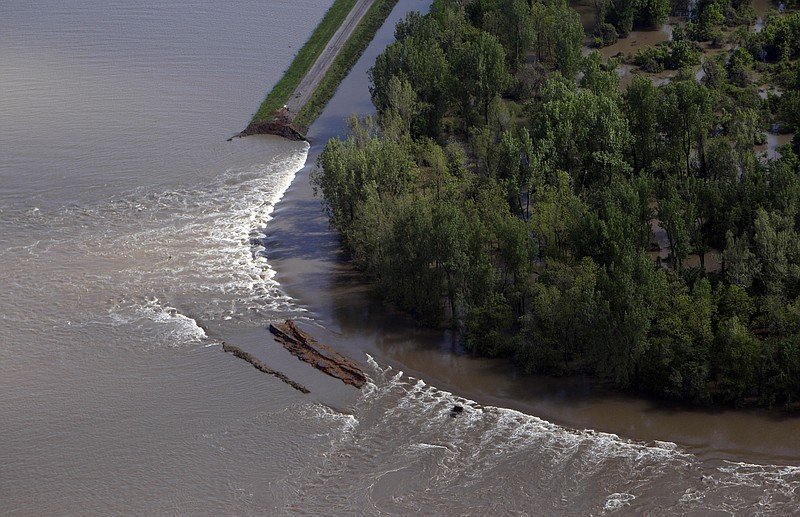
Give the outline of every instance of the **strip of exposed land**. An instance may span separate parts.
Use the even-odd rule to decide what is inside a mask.
[[[274,376],[299,391],[306,394],[311,392],[309,390],[300,384],[292,380],[287,376],[281,372],[270,367],[256,357],[237,346],[223,343],[223,351],[230,353],[237,357],[246,361],[259,370],[263,372]]]
[[[308,100],[313,92],[320,83],[323,77],[332,64],[336,56],[353,33],[364,16],[375,0],[358,0],[342,24],[332,37],[328,44],[299,84],[286,104],[290,116],[296,116]]]
[[[367,381],[366,376],[359,365],[330,347],[319,342],[298,328],[292,320],[287,320],[283,323],[274,323],[270,325],[269,329],[279,343],[287,350],[298,358],[330,376],[340,379],[346,384],[361,388]]]
[[[255,134],[274,134],[292,139],[304,139],[307,128],[315,119],[374,35],[398,0],[355,0],[345,18],[341,18],[342,10],[351,0],[337,0],[334,4],[284,76],[265,100],[249,125],[239,136]],[[319,50],[320,34],[327,34],[337,19],[342,21],[323,48]],[[287,97],[288,85],[297,79],[303,73],[302,77]],[[317,55],[312,65],[308,65],[309,55]],[[309,46],[318,48],[309,50]]]

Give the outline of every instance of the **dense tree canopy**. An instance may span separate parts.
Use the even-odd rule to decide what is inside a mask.
[[[765,404],[796,403],[800,394],[800,161],[790,146],[768,161],[753,152],[768,120],[796,131],[798,123],[797,15],[768,20],[762,35],[742,34],[740,47],[722,58],[706,58],[703,82],[684,72],[662,87],[639,75],[621,92],[613,60],[605,65],[597,54],[581,55],[583,31],[576,13],[559,0],[435,0],[429,15],[412,14],[396,26],[397,41],[386,49],[369,72],[377,118],[350,119],[351,135],[327,143],[312,181],[322,192],[329,215],[356,265],[372,278],[386,299],[432,325],[450,324],[459,329],[467,346],[479,354],[514,357],[527,372],[594,372],[622,386],[698,403],[758,401]],[[623,33],[634,26],[662,24],[669,5],[657,0],[603,2],[605,20]],[[641,51],[638,60],[680,68],[700,62],[696,45],[686,32],[668,45]],[[751,49],[763,47],[786,93],[753,101],[749,77],[760,58]],[[711,31],[721,23],[716,11],[733,12],[729,3],[699,2],[694,22]]]

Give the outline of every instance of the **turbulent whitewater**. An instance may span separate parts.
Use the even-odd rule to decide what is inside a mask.
[[[567,429],[513,410],[487,406],[454,395],[367,358],[374,381],[364,389],[364,395],[345,413],[318,404],[303,406],[296,415],[313,427],[326,420],[333,428],[318,439],[322,453],[299,466],[280,483],[288,493],[282,509],[292,514],[316,515],[330,513],[465,515],[604,515],[608,514],[663,515],[687,514],[788,515],[797,510],[800,469],[795,467],[762,466],[722,461],[703,462],[671,442],[637,443],[611,434]],[[449,411],[455,403],[464,406],[465,411],[454,418]]]
[[[796,511],[800,484],[796,446],[789,437],[753,462],[746,447],[687,446],[670,442],[667,428],[649,431],[659,440],[644,440],[557,425],[531,415],[454,395],[443,379],[483,395],[501,377],[478,377],[467,359],[420,345],[415,332],[389,332],[376,320],[387,317],[382,307],[356,300],[350,275],[343,280],[324,269],[337,267],[330,234],[289,236],[273,232],[295,176],[305,178],[315,151],[305,143],[264,137],[225,141],[243,126],[264,95],[265,82],[276,81],[330,4],[330,0],[282,2],[241,1],[233,7],[215,1],[77,0],[56,5],[42,1],[7,3],[0,7],[0,142],[0,437],[0,514],[18,515],[513,514],[531,515],[690,514],[788,515]],[[360,391],[320,374],[273,342],[265,326],[290,317],[365,365],[370,380]],[[307,396],[221,350],[221,342],[233,343],[311,389]],[[316,132],[339,131],[341,120],[368,98],[366,93],[335,103],[336,121]],[[319,215],[319,202],[303,203],[298,219],[302,224]],[[298,259],[321,252],[312,271]],[[757,432],[788,428],[776,419]],[[451,417],[454,404],[465,410]],[[425,3],[408,0],[401,8]]]

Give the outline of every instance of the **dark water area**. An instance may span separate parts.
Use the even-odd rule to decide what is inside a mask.
[[[687,411],[605,390],[588,379],[556,380],[524,377],[509,363],[469,357],[450,333],[416,328],[411,320],[384,307],[346,262],[308,183],[308,174],[327,137],[343,134],[345,115],[371,111],[364,73],[392,35],[394,22],[408,9],[427,9],[427,2],[403,1],[311,131],[311,146],[263,136],[224,141],[242,127],[331,2],[306,0],[289,4],[242,2],[233,7],[197,0],[164,5],[144,0],[110,3],[72,0],[58,9],[39,3],[0,7],[0,59],[8,72],[1,75],[0,230],[0,437],[0,515],[273,515],[432,514],[627,515],[792,514],[798,506],[798,421],[775,412]],[[361,392],[325,376],[286,353],[265,330],[267,323],[288,318],[365,365],[371,381]],[[240,346],[312,390],[306,396],[221,350],[222,341]],[[465,408],[457,418],[449,416],[455,403]]]

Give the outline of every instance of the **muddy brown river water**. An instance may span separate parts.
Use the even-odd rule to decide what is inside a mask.
[[[330,4],[328,0],[237,2],[235,8],[208,0],[161,3],[150,0],[37,2],[0,5],[0,244],[0,515],[313,515],[392,514],[665,515],[792,514],[798,506],[800,451],[798,420],[776,412],[688,411],[610,392],[586,379],[553,380],[524,377],[508,363],[469,357],[449,333],[417,329],[404,317],[384,308],[346,263],[308,185],[308,172],[325,139],[342,132],[346,114],[370,110],[364,71],[392,35],[392,25],[407,9],[427,9],[425,1],[404,0],[311,131],[312,146],[268,137],[224,141],[241,128]],[[360,391],[318,373],[274,343],[265,326],[286,318],[363,364],[371,381]],[[234,344],[309,388],[307,396],[221,350],[222,341]],[[455,403],[465,408],[455,419],[448,412]]]

